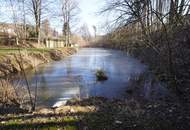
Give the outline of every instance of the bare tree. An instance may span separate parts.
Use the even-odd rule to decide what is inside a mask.
[[[38,38],[38,44],[40,44],[40,38],[41,40],[40,36],[41,38],[40,33],[41,21],[42,7],[42,0],[31,0],[32,4],[32,10],[35,20],[35,25],[36,31]]]
[[[24,41],[24,45],[25,43],[25,42],[27,35],[26,21],[26,6],[25,8],[26,4],[25,1],[27,0],[21,0],[22,6],[22,10],[23,14],[22,12],[23,19],[23,23],[24,37],[23,35]]]
[[[91,39],[91,35],[88,27],[87,24],[83,24],[80,29],[80,32],[79,32],[83,39],[87,42],[89,42]]]
[[[41,40],[41,27],[42,21],[46,20],[47,19],[51,19],[53,17],[54,13],[55,12],[51,9],[54,8],[51,6],[54,6],[55,2],[54,0],[29,0],[26,2],[27,6],[28,14],[29,16],[33,16],[34,18],[35,27],[36,33],[38,40],[38,45],[40,44]]]
[[[93,27],[94,32],[94,36],[96,39],[97,35],[97,28],[94,24],[92,27]]]
[[[71,23],[74,18],[75,18],[78,13],[78,3],[74,0],[61,0],[62,4],[61,17],[62,15],[63,23],[63,34],[65,41],[67,47],[70,43],[71,33]]]

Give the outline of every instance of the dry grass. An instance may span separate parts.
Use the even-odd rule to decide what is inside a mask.
[[[10,106],[12,105],[20,107],[22,105],[27,103],[28,101],[28,96],[27,91],[25,87],[19,85],[19,83],[18,83],[14,85],[11,84],[9,80],[0,80],[0,105],[3,107]]]

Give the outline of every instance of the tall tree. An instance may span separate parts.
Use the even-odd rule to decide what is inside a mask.
[[[38,37],[38,44],[40,44],[40,38],[41,40],[40,32],[41,22],[42,8],[42,0],[31,0],[32,4],[32,11],[35,19],[35,23],[36,33]]]
[[[62,7],[61,14],[63,21],[63,34],[65,41],[67,47],[70,43],[71,33],[71,23],[74,17],[76,17],[76,16],[78,13],[78,3],[74,0],[61,0],[62,2]]]

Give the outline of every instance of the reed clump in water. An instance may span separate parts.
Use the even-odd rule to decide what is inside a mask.
[[[97,81],[103,81],[108,80],[108,76],[106,74],[104,70],[99,69],[99,70],[96,71],[96,77]]]

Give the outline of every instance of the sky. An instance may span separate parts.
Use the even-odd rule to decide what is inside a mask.
[[[101,15],[98,14],[99,10],[100,11],[104,4],[104,0],[79,0],[79,8],[81,9],[80,18],[80,22],[81,24],[85,23],[87,24],[89,28],[91,33],[93,32],[92,26],[94,26],[94,24],[97,28],[98,33],[101,34],[103,33],[103,30],[101,30],[101,26],[105,20],[105,18]]]

